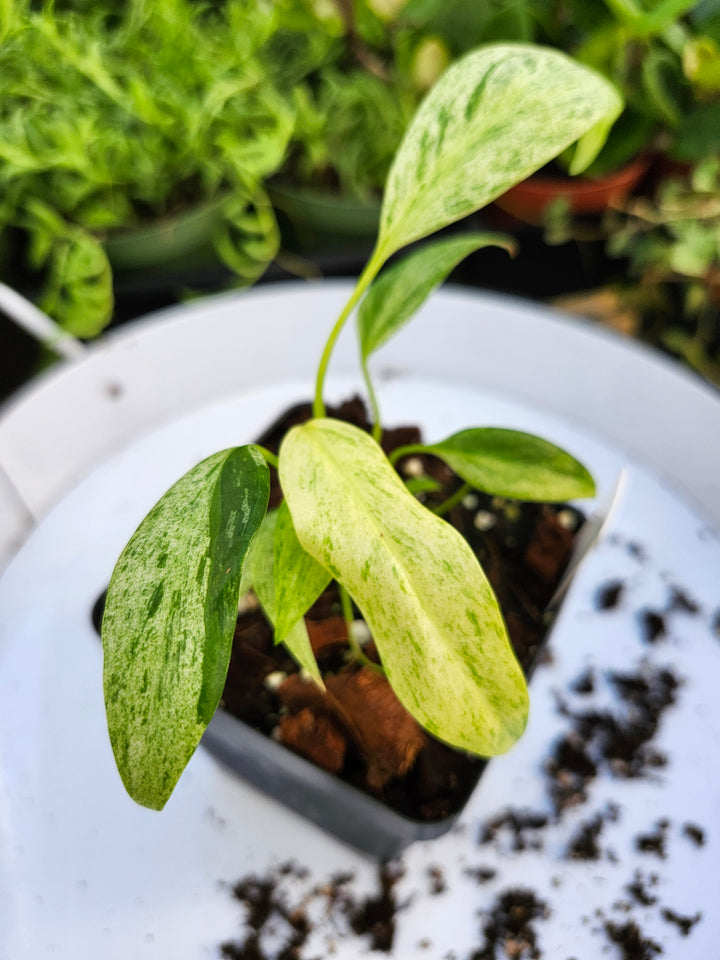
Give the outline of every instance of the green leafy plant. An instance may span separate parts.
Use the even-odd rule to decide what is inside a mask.
[[[366,362],[373,352],[408,320],[412,311],[463,255],[492,241],[507,246],[507,239],[484,236],[439,241],[379,273],[393,253],[477,209],[575,142],[586,163],[622,104],[607,81],[558,53],[526,45],[498,45],[472,52],[449,69],[423,102],[396,157],[388,179],[376,249],[328,339],[319,364],[312,420],[289,430],[276,457],[252,444],[219,452],[192,469],[161,500],[141,524],[120,557],[109,586],[103,625],[105,698],[110,736],[121,776],[133,798],[154,809],[163,807],[219,702],[225,678],[239,594],[252,585],[280,641],[321,685],[302,616],[331,579],[337,581],[346,610],[353,599],[368,623],[389,682],[408,711],[432,734],[457,747],[487,756],[506,751],[523,732],[529,707],[526,682],[510,646],[495,596],[470,547],[452,526],[421,504],[406,487],[376,441],[382,430]],[[593,479],[576,459],[546,442],[510,429],[467,430],[424,449],[447,460],[462,478],[486,491],[541,500],[594,495]],[[369,293],[358,314],[362,360],[376,415],[374,436],[326,415],[322,390],[334,343],[352,310]],[[285,505],[268,515],[268,461],[277,466]]]
[[[712,156],[693,167],[668,176],[660,182],[653,196],[630,200],[619,210],[609,211],[607,229],[610,238],[608,248],[611,255],[626,258],[633,284],[619,291],[621,302],[635,311],[642,319],[643,334],[648,340],[673,352],[710,380],[720,383],[720,158]]]
[[[13,227],[28,236],[28,264],[43,279],[39,304],[72,334],[93,337],[109,322],[113,308],[112,270],[106,242],[121,233],[159,223],[167,225],[167,234],[153,243],[153,253],[177,232],[174,219],[189,207],[218,202],[210,240],[219,257],[242,282],[253,282],[265,269],[278,248],[278,231],[263,182],[281,165],[294,123],[294,110],[270,80],[261,55],[283,12],[274,4],[237,0],[215,5],[186,0],[133,0],[98,4],[9,1],[0,10],[0,232]]]

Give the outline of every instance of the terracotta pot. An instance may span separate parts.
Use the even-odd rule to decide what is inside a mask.
[[[571,214],[588,214],[599,213],[624,199],[642,180],[650,165],[650,158],[640,155],[632,163],[609,175],[598,179],[535,175],[516,185],[495,201],[498,207],[523,222],[535,225],[541,224],[550,205],[560,199],[568,202]]]

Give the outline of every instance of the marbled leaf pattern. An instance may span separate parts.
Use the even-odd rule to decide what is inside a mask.
[[[140,804],[159,810],[164,806],[218,705],[226,676],[237,610],[240,580],[245,557],[267,509],[270,471],[257,449],[248,446],[218,452],[189,471],[167,492],[144,519],[119,558],[110,582],[102,627],[105,699],[109,733],[119,772],[130,795]]]
[[[455,529],[420,505],[406,489],[378,446],[366,433],[348,424],[330,419],[316,419],[289,431],[280,449],[280,478],[298,537],[303,546],[346,587],[364,614],[394,690],[409,712],[430,732],[453,745],[486,756],[506,751],[523,732],[528,712],[528,696],[524,677],[509,643],[497,601],[471,549]]]
[[[597,128],[606,131],[621,111],[622,101],[616,89],[600,75],[563,54],[547,48],[521,44],[499,44],[481,48],[456,61],[437,82],[419,108],[397,154],[387,180],[376,256],[381,262],[402,247],[470,214],[531,174],[585,135],[598,150],[604,137],[597,137]],[[591,151],[582,151],[585,164],[592,160]]]

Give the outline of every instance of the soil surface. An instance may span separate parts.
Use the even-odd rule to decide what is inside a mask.
[[[326,694],[300,676],[293,660],[282,646],[274,646],[272,630],[251,594],[246,600],[236,628],[229,672],[221,704],[224,709],[317,765],[378,798],[407,816],[423,821],[440,820],[461,810],[485,764],[430,737],[403,708],[384,677],[369,665],[362,666],[351,656],[336,587],[329,587],[305,617],[310,638],[328,690]],[[513,647],[525,672],[531,671],[551,624],[545,610],[563,574],[582,515],[564,505],[522,504],[472,491],[446,517],[463,534],[478,557],[501,603]],[[443,502],[463,483],[443,462],[431,456],[412,456],[399,460],[398,469],[403,478],[431,478],[441,489],[419,495],[429,507]],[[257,441],[275,453],[287,429],[310,418],[310,404],[301,405],[290,410]],[[386,452],[421,440],[418,428],[410,426],[386,431],[382,441]],[[329,413],[369,431],[365,407],[357,397]],[[273,469],[270,507],[278,506],[283,496]],[[369,637],[363,649],[369,661],[379,661],[374,645]]]

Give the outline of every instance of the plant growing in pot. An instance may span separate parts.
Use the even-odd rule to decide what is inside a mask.
[[[382,676],[407,714],[435,739],[483,758],[507,751],[523,732],[529,707],[526,681],[510,644],[498,603],[473,551],[454,527],[417,500],[418,484],[407,487],[380,446],[383,433],[378,404],[367,366],[370,355],[409,320],[414,310],[464,255],[489,243],[507,245],[507,240],[485,234],[441,239],[380,272],[392,253],[473,211],[574,143],[588,161],[599,144],[597,133],[620,111],[619,97],[604,79],[560,54],[527,45],[497,45],[476,50],[449,69],[418,111],[389,174],[377,247],[330,334],[320,359],[311,419],[288,430],[276,455],[254,443],[218,452],[185,474],[155,506],[124,549],[111,579],[103,618],[104,678],[108,725],[118,767],[128,792],[142,805],[162,809],[222,699],[240,597],[251,585],[275,633],[315,687],[324,685],[303,616],[333,580],[347,621],[354,620],[353,602],[362,615],[379,656],[358,652],[353,676]],[[593,495],[594,484],[586,469],[568,454],[540,438],[501,428],[473,428],[426,447],[395,450],[393,462],[412,452],[438,456],[472,487],[505,497],[554,501]],[[323,397],[326,372],[338,334],[359,302],[361,361],[374,422],[369,432],[327,415]],[[284,503],[268,514],[269,464],[277,468]],[[364,843],[366,849],[384,854],[387,846]],[[347,821],[355,814],[343,805],[338,815]]]

